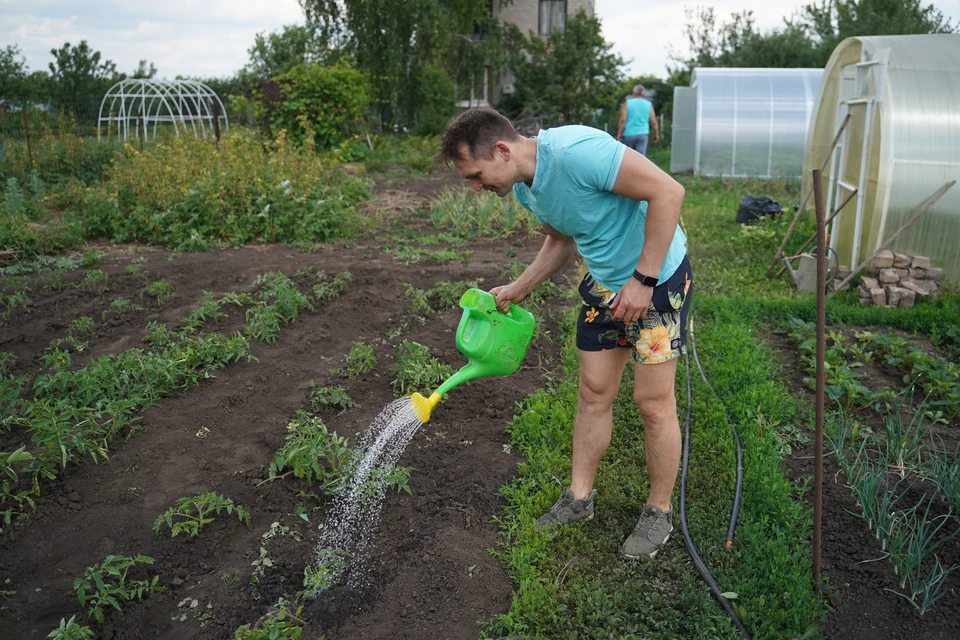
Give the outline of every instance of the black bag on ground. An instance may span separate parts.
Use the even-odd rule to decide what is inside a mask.
[[[777,202],[766,196],[756,197],[748,194],[742,198],[737,210],[736,221],[741,224],[752,224],[764,216],[770,216],[774,217],[782,211],[781,205]]]

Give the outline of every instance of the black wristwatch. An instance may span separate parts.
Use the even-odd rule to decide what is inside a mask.
[[[652,288],[657,286],[658,282],[658,277],[645,275],[638,271],[639,270],[634,270],[633,274],[633,278],[634,278],[644,285]]]

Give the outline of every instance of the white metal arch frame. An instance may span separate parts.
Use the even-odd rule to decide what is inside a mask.
[[[98,121],[98,139],[102,136],[101,127],[106,124],[106,136],[110,136],[115,122],[117,135],[126,140],[130,138],[131,129],[144,139],[156,137],[159,124],[171,124],[175,134],[179,137],[182,129],[184,133],[192,129],[193,135],[207,137],[208,126],[212,132],[215,117],[221,123],[224,130],[229,132],[229,123],[223,103],[217,94],[208,86],[198,81],[180,80],[127,79],[116,83],[105,95],[101,103]]]

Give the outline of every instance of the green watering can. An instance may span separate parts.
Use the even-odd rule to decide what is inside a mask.
[[[464,382],[480,377],[509,375],[518,370],[531,342],[536,318],[528,311],[512,303],[507,314],[500,313],[496,308],[494,295],[473,287],[465,292],[458,303],[464,311],[456,333],[456,344],[458,349],[470,362],[447,380],[428,398],[418,393],[412,394],[411,399],[416,416],[423,423],[428,422],[433,408],[450,389]]]

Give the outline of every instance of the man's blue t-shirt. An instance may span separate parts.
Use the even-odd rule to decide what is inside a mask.
[[[523,182],[514,184],[514,193],[519,202],[534,214],[540,222],[548,224],[561,233],[573,238],[591,273],[597,282],[611,291],[617,292],[632,275],[643,247],[647,201],[637,201],[611,192],[627,148],[605,132],[587,126],[569,125],[541,131],[537,138],[537,162],[532,187]],[[686,236],[678,226],[659,273],[659,283],[666,281],[678,268],[686,253]]]
[[[650,128],[651,102],[642,98],[630,98],[626,100],[627,114],[625,124],[623,131],[623,136],[648,135]]]

